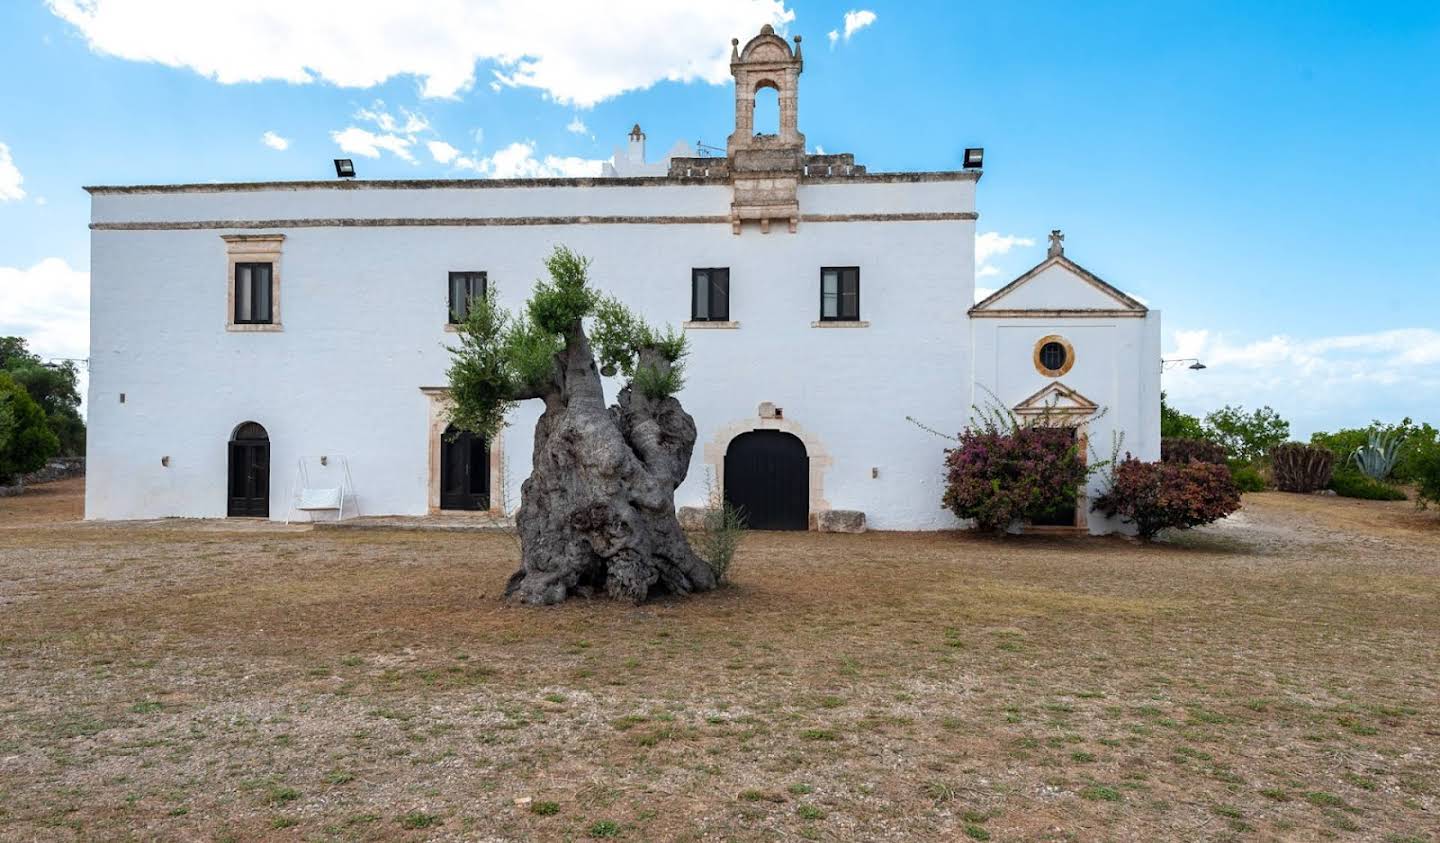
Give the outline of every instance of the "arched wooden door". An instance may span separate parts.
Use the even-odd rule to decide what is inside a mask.
[[[228,492],[227,517],[269,517],[270,456],[268,435],[264,427],[254,422],[244,422],[233,431],[228,448]]]
[[[809,461],[804,445],[798,437],[781,431],[761,430],[742,434],[731,441],[725,456],[724,469],[724,492],[726,500],[741,510],[749,528],[761,530],[808,530]]]
[[[488,442],[484,437],[450,427],[441,436],[441,466],[440,509],[445,510],[461,510],[482,511],[490,509],[490,475]]]

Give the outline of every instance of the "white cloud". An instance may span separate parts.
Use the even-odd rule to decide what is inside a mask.
[[[866,10],[848,11],[844,19],[844,36],[847,41],[858,31],[869,26],[874,23],[878,16],[872,11]]]
[[[355,113],[354,118],[372,123],[384,132],[411,135],[422,133],[430,128],[428,120],[422,115],[402,107],[398,109],[400,117],[398,118],[389,112],[383,100],[377,100],[368,108],[361,108]]]
[[[400,107],[398,117],[390,112],[383,101],[377,100],[369,107],[358,109],[353,116],[355,120],[369,122],[381,131],[377,132],[351,125],[343,130],[332,131],[331,136],[342,151],[370,158],[378,158],[383,151],[388,151],[407,162],[416,163],[411,148],[418,143],[418,135],[430,131],[430,124],[424,116]],[[430,151],[435,154],[433,144]]]
[[[283,151],[289,148],[290,143],[289,139],[283,137],[273,131],[265,131],[261,137],[261,141],[265,146],[278,151]]]
[[[840,32],[837,30],[830,30],[827,34],[827,38],[832,49],[836,46],[840,37]]]
[[[568,132],[581,135],[588,134],[588,129],[585,123],[576,115],[565,128]]]
[[[1281,334],[1259,339],[1238,339],[1229,334],[1203,329],[1175,330],[1165,358],[1199,358],[1208,368],[1198,372],[1175,366],[1165,373],[1165,387],[1176,404],[1190,412],[1202,413],[1225,404],[1270,405],[1294,423],[1293,434],[1302,439],[1315,430],[1363,424],[1376,417],[1397,421],[1405,415],[1424,420],[1440,419],[1440,331],[1427,328],[1402,328],[1369,333],[1303,338]]]
[[[490,156],[472,163],[475,170],[491,178],[598,177],[605,160],[547,155],[542,158],[536,158],[534,142],[530,141],[513,143]]]
[[[26,195],[22,187],[23,177],[18,167],[14,162],[9,147],[5,144],[0,142],[0,202],[23,199]]]
[[[976,236],[975,247],[976,279],[1000,276],[1001,270],[989,262],[992,258],[1005,255],[1017,247],[1033,247],[1035,243],[1034,239],[1013,235],[1004,235],[997,232],[986,232]]]
[[[976,303],[978,303],[996,292],[996,288],[991,288],[976,286],[974,297]]]
[[[455,147],[448,143],[443,141],[429,141],[426,145],[432,156],[435,161],[441,164],[448,164],[454,160],[459,156],[459,150]]]
[[[531,0],[430,0],[424,3],[396,3],[391,0],[256,0],[203,4],[190,0],[47,0],[51,12],[78,29],[94,52],[189,69],[225,84],[279,80],[295,83],[327,82],[344,87],[368,88],[400,75],[414,75],[425,97],[454,97],[474,85],[477,61],[491,63],[498,72],[492,84],[535,88],[562,103],[586,107],[628,91],[646,88],[662,80],[719,84],[729,81],[730,37],[748,38],[767,22],[781,28],[795,18],[782,0],[713,0],[703,3],[655,3],[651,0],[552,0],[540,7]],[[853,12],[855,19],[857,29],[873,20],[873,12]]]
[[[410,150],[413,140],[390,134],[378,134],[354,126],[331,132],[332,138],[342,151],[369,158],[379,158],[383,149],[387,150],[404,160],[414,162],[414,157]]]
[[[64,259],[48,257],[28,269],[0,266],[0,335],[20,336],[26,339],[31,351],[47,358],[86,358],[89,352],[89,273],[71,268]]]

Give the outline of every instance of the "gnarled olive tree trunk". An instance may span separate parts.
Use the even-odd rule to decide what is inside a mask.
[[[522,484],[522,502],[516,518],[522,545],[522,567],[511,577],[505,594],[529,603],[552,604],[574,594],[587,596],[603,590],[613,597],[641,601],[655,593],[683,594],[715,588],[715,578],[709,566],[693,552],[677,521],[673,493],[686,476],[696,436],[694,421],[673,396],[652,399],[642,395],[633,384],[622,389],[615,406],[605,407],[599,371],[583,326],[577,322],[565,336],[565,349],[557,355],[555,384],[540,395],[547,407],[536,425],[531,476]],[[639,352],[640,366],[669,367],[669,363],[649,349]]]
[[[674,511],[674,491],[685,478],[696,436],[695,424],[673,396],[683,385],[684,335],[669,329],[657,332],[621,303],[588,287],[589,260],[561,246],[544,261],[551,278],[537,281],[523,312],[514,315],[486,297],[470,300],[450,369],[453,424],[489,436],[499,435],[509,411],[521,400],[542,399],[546,409],[536,424],[532,472],[523,485],[517,520],[522,546],[522,567],[509,580],[505,596],[536,604],[558,603],[573,594],[589,596],[602,590],[613,597],[641,601],[656,593],[684,594],[716,587],[713,570],[691,550]],[[627,380],[615,406],[606,408],[596,350],[608,376],[623,371]],[[594,328],[587,336],[586,319]]]

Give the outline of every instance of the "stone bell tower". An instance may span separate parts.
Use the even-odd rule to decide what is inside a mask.
[[[735,79],[735,129],[726,142],[733,187],[731,222],[735,234],[739,234],[743,223],[750,220],[760,221],[762,231],[768,232],[771,220],[784,220],[793,233],[800,222],[796,190],[806,164],[805,137],[798,130],[798,80],[803,68],[800,35],[794,36],[794,51],[768,24],[740,50],[738,39],[732,39],[731,72]],[[777,89],[779,105],[779,132],[773,136],[754,133],[755,95],[763,88]]]

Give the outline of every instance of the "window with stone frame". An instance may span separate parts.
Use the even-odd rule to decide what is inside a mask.
[[[276,233],[268,234],[221,234],[227,252],[226,295],[226,330],[241,332],[281,332],[281,253],[285,235]]]
[[[730,317],[729,303],[730,289],[728,268],[712,268],[692,268],[691,301],[691,321],[700,322],[721,322],[728,321]]]
[[[453,325],[465,322],[469,315],[471,302],[487,295],[487,273],[483,271],[468,271],[466,272],[450,272],[448,281],[449,323]]]
[[[820,306],[820,321],[860,321],[860,272],[858,267],[826,267],[821,269]]]

